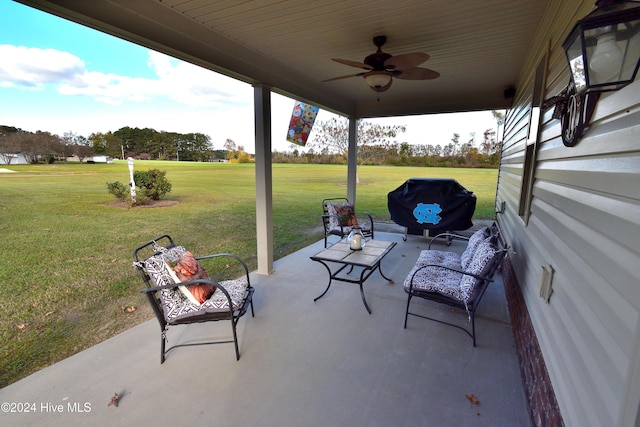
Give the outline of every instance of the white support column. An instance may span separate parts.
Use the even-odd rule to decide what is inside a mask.
[[[270,87],[262,85],[254,85],[255,143],[256,202],[256,229],[258,274],[270,275],[273,271],[273,235],[272,212],[272,172],[271,149],[271,116]]]
[[[348,153],[347,187],[347,199],[356,207],[356,195],[357,173],[357,154],[358,156],[357,147],[357,120],[351,116],[349,119],[349,130]]]

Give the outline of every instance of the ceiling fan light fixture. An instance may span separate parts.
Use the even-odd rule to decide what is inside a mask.
[[[364,77],[368,84],[373,90],[378,91],[383,91],[387,89],[390,84],[392,77],[387,72],[383,71],[372,71],[367,73]]]
[[[376,52],[369,55],[361,62],[344,59],[332,58],[332,60],[341,64],[362,69],[366,71],[355,74],[331,78],[323,81],[326,82],[352,77],[363,77],[372,90],[379,93],[384,92],[389,89],[393,82],[394,77],[405,80],[429,80],[437,78],[441,75],[438,72],[425,68],[418,67],[429,58],[429,55],[423,52],[417,52],[402,54],[395,57],[388,53],[382,52],[381,48],[386,41],[386,36],[382,35],[374,37],[373,41],[377,48]],[[608,0],[611,1],[624,1],[622,0]]]

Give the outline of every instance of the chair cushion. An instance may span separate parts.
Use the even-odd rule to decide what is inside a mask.
[[[431,267],[420,268],[430,264],[434,264],[466,271],[481,276],[496,252],[496,247],[487,239],[478,244],[473,257],[466,269],[462,268],[456,254],[451,252],[431,250],[422,251],[414,267],[405,279],[404,288],[408,293],[411,283],[411,278],[416,272],[413,282],[413,289],[431,292],[436,292],[455,299],[466,304],[472,296],[479,282],[477,278],[444,268]]]
[[[474,233],[470,238],[468,242],[465,250],[460,257],[461,265],[464,270],[468,267],[479,244],[487,239],[490,235],[490,231],[488,227],[483,227]]]
[[[478,246],[471,261],[465,271],[478,275],[482,275],[485,269],[496,253],[498,251],[490,241],[483,241]],[[464,301],[468,301],[472,295],[480,281],[481,280],[469,275],[464,275],[460,281],[460,288]]]
[[[431,264],[443,265],[452,268],[461,269],[461,261],[460,257],[457,253],[449,251],[431,250],[425,250],[421,251],[416,264],[420,266]]]
[[[405,280],[404,285],[405,291],[409,292],[412,276],[413,278],[413,289],[416,290],[430,292],[436,292],[457,300],[463,302],[463,295],[460,289],[459,283],[462,276],[462,273],[444,268],[441,268],[432,266],[423,268],[419,265],[415,265]]]
[[[358,221],[356,217],[353,205],[349,203],[327,203],[327,211],[329,215],[329,226],[330,231],[340,231],[341,227],[350,227],[358,225]],[[347,232],[349,231],[345,230],[343,231]]]
[[[229,302],[224,293],[219,288],[201,305],[191,302],[187,296],[177,288],[159,290],[157,294],[164,314],[165,320],[170,323],[188,317],[200,315],[207,313],[229,312]],[[175,282],[164,266],[168,263],[177,262],[187,252],[183,246],[176,246],[153,255],[144,262],[144,267],[155,286],[173,285]],[[231,303],[234,310],[241,308],[248,291],[248,282],[246,276],[238,279],[218,282],[218,285],[224,287],[231,297]]]

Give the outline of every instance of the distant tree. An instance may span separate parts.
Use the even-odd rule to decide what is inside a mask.
[[[452,143],[452,147],[451,151],[449,155],[455,155],[457,146],[460,142],[460,136],[458,133],[454,133],[452,139],[451,138]]]
[[[462,145],[460,149],[460,155],[463,160],[465,165],[469,167],[473,167],[477,165],[479,161],[478,150],[472,143],[473,139],[471,141]]]
[[[311,146],[315,148],[328,148],[330,153],[338,153],[347,156],[349,147],[348,118],[340,117],[316,124],[317,133]],[[406,131],[406,126],[395,125],[393,126],[382,126],[366,120],[357,120],[357,146],[360,147],[367,145],[387,145],[391,143],[391,138],[395,138],[400,133]]]
[[[21,142],[20,141],[22,131],[15,128],[9,128],[3,126],[0,130],[0,158],[4,164],[9,165],[15,157],[20,151]]]
[[[496,122],[497,127],[496,134],[496,145],[498,146],[498,150],[501,145],[501,141],[499,141],[500,129],[501,125],[504,129],[505,120],[505,116],[504,111],[500,111],[492,110],[492,113],[491,111],[493,117]]]
[[[64,145],[65,157],[65,161],[67,156],[72,155],[78,157],[79,161],[82,162],[84,158],[88,157],[93,155],[93,151],[91,147],[91,142],[86,138],[84,136],[78,135],[71,131],[68,131],[63,134],[61,141]]]
[[[109,131],[106,133],[92,133],[88,138],[95,154],[107,155],[113,157],[120,157],[123,146],[123,141],[113,133]]]
[[[480,145],[480,151],[486,155],[490,155],[494,154],[497,150],[496,132],[492,129],[486,129],[483,134],[483,139]]]
[[[35,163],[40,159],[50,162],[57,156],[64,156],[63,144],[57,135],[53,135],[48,132],[38,131],[35,133],[22,133],[20,140],[20,151],[25,157],[29,163]]]
[[[453,143],[450,143],[443,147],[442,152],[442,156],[447,157],[449,157],[453,155],[455,151],[455,147]]]
[[[233,159],[236,157],[236,153],[237,149],[236,144],[232,139],[226,139],[225,143],[224,143],[223,147],[226,151],[226,159],[229,160]]]
[[[35,133],[28,132],[13,128],[3,127],[0,133],[0,154],[6,163],[10,163],[15,154],[22,154],[28,163],[36,163],[40,158],[50,162],[66,154],[65,147],[59,137],[48,132],[38,131]]]
[[[74,145],[72,148],[72,154],[78,157],[79,161],[82,162],[85,158],[93,156],[93,151],[91,147],[84,145]]]
[[[407,131],[404,125],[384,126],[365,120],[358,120],[356,125],[357,131],[356,143],[358,147],[358,156],[357,163],[361,165],[367,163],[379,163],[385,161],[379,157],[394,145],[392,139],[397,137],[399,133]],[[345,160],[348,158],[349,140],[348,119],[344,117],[335,118],[317,123],[314,127],[316,133],[311,143],[307,145],[310,149],[317,148],[328,156],[332,154],[340,156]]]
[[[400,148],[399,152],[401,156],[405,158],[413,155],[413,151],[410,145],[406,142],[404,142],[400,144]]]

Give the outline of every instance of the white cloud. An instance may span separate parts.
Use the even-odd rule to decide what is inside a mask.
[[[190,107],[207,108],[223,107],[230,104],[246,104],[251,95],[251,89],[249,85],[191,64],[173,59],[160,53],[149,51],[148,65],[158,78],[144,78],[132,76],[124,76],[88,70],[81,59],[70,53],[52,49],[27,48],[22,46],[0,45],[0,87],[13,87],[21,89],[42,89],[51,84],[61,95],[88,96],[100,102],[111,105],[121,105],[125,102],[144,102],[164,98]]]
[[[127,76],[87,69],[85,62],[73,54],[53,49],[42,49],[0,44],[0,87],[4,90],[42,90],[50,86],[61,96],[70,100],[74,97],[84,97],[72,109],[60,107],[64,102],[44,97],[37,107],[48,108],[45,113],[34,114],[35,106],[27,111],[8,110],[4,114],[11,124],[27,130],[41,129],[61,134],[70,130],[86,136],[93,132],[114,131],[124,126],[149,127],[159,130],[182,132],[199,132],[209,135],[218,148],[228,137],[252,152],[254,144],[253,90],[248,84],[153,51],[148,51],[147,65],[153,77]],[[496,125],[489,112],[451,114],[375,119],[376,123],[407,125],[407,132],[398,136],[398,142],[407,141],[412,144],[448,144],[454,131],[466,141],[470,132],[475,132],[476,144],[482,137],[482,131]],[[272,93],[272,126],[273,148],[280,151],[287,150],[292,146],[285,139],[294,100]],[[332,114],[322,110],[316,122],[328,119]]]
[[[59,83],[73,80],[75,76],[84,72],[84,63],[77,57],[69,53],[51,49],[28,48],[23,46],[0,45],[0,83],[4,87],[15,87],[29,89],[43,89],[45,85]]]
[[[179,61],[157,52],[149,51],[149,65],[159,77],[162,84],[161,88],[163,95],[174,101],[191,106],[208,108],[213,107],[223,107],[232,104],[247,104],[247,100],[251,98],[252,93],[249,85],[236,80],[186,62]]]

